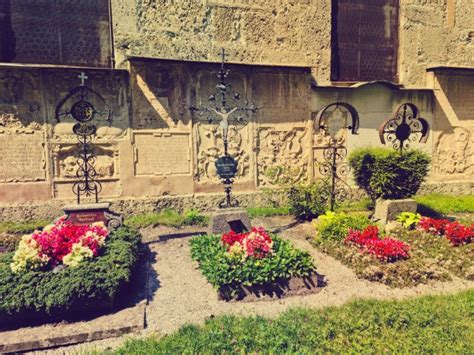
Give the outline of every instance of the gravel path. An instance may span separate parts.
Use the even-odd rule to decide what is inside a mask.
[[[257,221],[253,221],[253,225],[263,225],[270,229],[280,228],[280,236],[291,240],[296,247],[309,251],[314,258],[318,273],[325,275],[329,284],[319,293],[273,300],[264,299],[254,302],[227,302],[218,300],[216,291],[207,282],[198,269],[197,264],[190,258],[189,245],[190,237],[171,239],[150,244],[152,259],[149,278],[150,282],[149,304],[146,309],[147,329],[142,335],[154,334],[163,335],[174,331],[186,323],[202,323],[204,319],[225,314],[246,315],[259,315],[273,317],[292,307],[309,307],[318,308],[341,305],[356,298],[398,299],[429,294],[447,294],[474,287],[474,282],[458,279],[448,282],[441,282],[404,289],[391,289],[384,285],[359,279],[351,270],[332,258],[315,250],[305,238],[313,233],[311,224],[299,224],[287,229],[281,226],[292,225],[292,219],[279,217]],[[100,349],[119,346],[126,337],[105,340],[86,345],[63,348],[47,353],[69,353],[77,350],[82,351],[93,348]],[[151,230],[146,234],[152,234]]]

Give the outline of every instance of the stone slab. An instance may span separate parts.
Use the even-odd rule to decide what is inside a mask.
[[[220,209],[215,212],[211,217],[209,229],[209,234],[222,234],[227,233],[233,230],[236,232],[242,232],[250,230],[251,226],[250,219],[246,210],[241,208],[231,208],[227,209]]]
[[[374,214],[372,219],[381,223],[384,225],[390,222],[395,220],[397,216],[403,212],[409,212],[416,213],[417,209],[417,205],[416,201],[412,199],[390,200],[383,200],[381,199],[376,201],[375,210]]]
[[[75,344],[120,336],[121,335],[140,331],[144,329],[144,321],[146,304],[143,302],[134,307],[124,309],[113,314],[107,315],[88,321],[69,323],[50,324],[34,327],[27,327],[9,331],[0,332],[0,353],[21,352],[45,349],[55,347]]]

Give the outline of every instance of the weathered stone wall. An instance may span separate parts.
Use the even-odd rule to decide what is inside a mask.
[[[167,0],[112,0],[112,7],[117,58],[122,64],[125,55],[201,61],[218,61],[220,48],[226,48],[229,61],[250,64],[270,64],[312,67],[316,83],[329,82],[331,63],[331,0]],[[399,77],[401,83],[409,87],[426,87],[426,68],[435,65],[449,65],[474,66],[474,6],[471,0],[400,0]]]
[[[449,181],[474,181],[474,106],[473,102],[474,92],[474,71],[465,71],[449,70],[445,72],[434,73],[435,121],[433,140],[433,174],[438,180]]]
[[[71,188],[74,181],[77,164],[73,155],[78,141],[72,132],[73,120],[61,118],[59,123],[55,118],[56,106],[69,90],[80,83],[78,77],[79,71],[71,69],[27,68],[0,66],[0,202],[20,202],[25,201],[72,198]],[[105,100],[110,103],[113,113],[112,122],[98,122],[97,137],[95,141],[98,147],[97,152],[96,168],[99,178],[102,182],[105,196],[121,196],[120,169],[120,143],[128,139],[129,113],[130,102],[129,98],[128,75],[127,71],[88,70],[88,84],[103,95]]]
[[[131,127],[134,175],[126,178],[124,189],[125,195],[156,194],[167,194],[221,191],[215,165],[216,158],[223,154],[222,132],[217,121],[213,125],[198,120],[198,116],[191,113],[190,107],[208,107],[208,95],[215,92],[217,65],[183,62],[133,60],[132,65],[133,118]],[[228,79],[232,85],[232,90],[241,93],[241,98],[237,105],[244,105],[247,101],[259,107],[258,112],[247,117],[247,125],[231,128],[229,132],[229,152],[237,159],[239,166],[238,178],[235,185],[237,191],[255,190],[258,186],[275,186],[274,166],[292,165],[301,170],[299,175],[305,175],[308,170],[309,157],[305,149],[309,135],[306,131],[306,126],[311,116],[309,105],[310,91],[310,69],[267,67],[256,67],[233,65]],[[164,158],[157,160],[157,154]]]
[[[426,87],[426,68],[438,65],[446,65],[474,67],[474,4],[472,0],[400,0],[400,40],[399,63],[400,82],[406,86],[417,87]]]
[[[320,81],[329,81],[330,64],[331,0],[145,0],[112,0],[113,22],[117,62],[123,64],[124,55],[199,61],[219,61],[220,48],[225,48],[229,62],[252,64],[269,64],[313,67],[315,76]]]

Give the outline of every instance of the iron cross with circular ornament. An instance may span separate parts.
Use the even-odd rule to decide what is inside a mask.
[[[394,149],[399,150],[401,154],[404,149],[408,149],[410,146],[410,142],[426,143],[429,135],[429,123],[423,118],[419,117],[419,111],[416,105],[409,103],[405,103],[398,107],[392,119],[384,121],[379,128],[379,136],[382,144],[391,143]]]

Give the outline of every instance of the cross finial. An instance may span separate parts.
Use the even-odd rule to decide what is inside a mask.
[[[225,59],[225,50],[223,47],[221,50],[221,67],[222,71],[224,69]]]
[[[85,80],[88,79],[88,75],[87,77],[84,72],[80,72],[82,73],[77,77],[81,80],[81,82],[80,86],[84,86]]]

